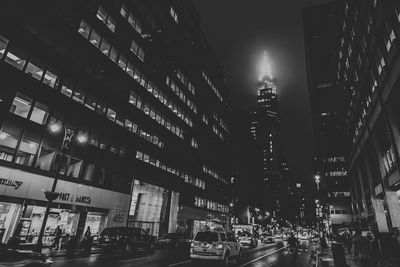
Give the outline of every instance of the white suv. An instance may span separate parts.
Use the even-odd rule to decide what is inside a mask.
[[[211,260],[222,261],[225,266],[229,266],[231,258],[236,258],[240,261],[242,254],[242,247],[236,238],[234,234],[230,232],[216,231],[207,230],[207,231],[198,232],[193,240],[191,244],[190,253],[190,258],[194,260]]]

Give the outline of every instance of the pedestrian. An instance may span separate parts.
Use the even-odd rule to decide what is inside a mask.
[[[86,239],[90,239],[91,235],[91,231],[90,226],[88,226],[86,231],[84,235],[85,240]]]
[[[344,243],[347,249],[349,254],[353,253],[352,252],[352,237],[350,233],[349,232],[345,232],[344,235]]]
[[[91,231],[90,226],[88,226],[86,231],[84,235],[83,246],[84,244],[84,251],[85,253],[89,253],[91,249],[92,244]]]
[[[360,262],[362,267],[372,267],[371,262],[372,258],[371,257],[371,252],[372,254],[370,243],[368,238],[361,235],[361,230],[357,230],[356,233],[354,240],[355,253],[356,257]]]
[[[328,247],[328,246],[325,234],[323,233],[320,239],[321,247],[323,249],[329,248]]]
[[[62,233],[62,231],[60,227],[61,226],[57,226],[57,228],[55,230],[55,237],[52,245],[51,248],[56,248],[56,251],[59,250],[59,245]]]

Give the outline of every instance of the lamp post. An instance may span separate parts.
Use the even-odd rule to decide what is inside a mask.
[[[50,124],[49,128],[52,133],[56,133],[63,129],[64,131],[64,135],[61,147],[60,162],[57,168],[56,174],[52,186],[51,191],[45,191],[44,193],[47,200],[47,204],[45,212],[40,231],[38,236],[38,240],[33,250],[36,252],[41,252],[43,245],[43,237],[48,217],[50,210],[51,204],[59,195],[59,193],[55,191],[60,175],[60,173],[65,153],[68,150],[73,138],[75,134],[73,130],[67,128],[59,123]],[[77,136],[78,143],[86,143],[87,139],[88,138],[84,135],[81,134]]]
[[[319,187],[320,179],[321,178],[319,174],[316,174],[314,177],[315,182],[317,187],[318,192],[319,191]]]

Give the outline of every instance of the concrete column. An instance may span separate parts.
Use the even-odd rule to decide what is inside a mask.
[[[389,230],[389,226],[387,218],[385,213],[384,206],[384,200],[379,198],[375,193],[375,187],[373,181],[371,167],[370,167],[366,153],[368,153],[368,145],[366,145],[365,149],[364,149],[362,154],[361,152],[361,160],[365,163],[363,164],[366,169],[367,178],[371,195],[371,199],[373,207],[376,224],[379,232],[388,232]],[[381,177],[378,178],[381,179]]]

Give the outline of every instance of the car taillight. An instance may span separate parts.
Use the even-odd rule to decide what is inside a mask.
[[[223,249],[223,245],[224,244],[220,243],[217,245],[217,249]]]

